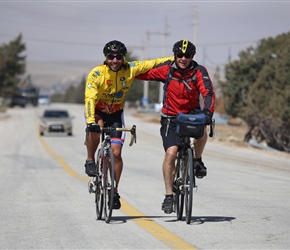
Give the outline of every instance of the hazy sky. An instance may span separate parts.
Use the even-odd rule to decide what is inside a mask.
[[[72,1],[0,1],[0,44],[7,43],[16,38],[19,33],[23,34],[23,39],[27,47],[27,61],[63,61],[68,60],[99,61],[103,60],[102,50],[106,42],[116,39],[125,43],[128,49],[141,59],[157,57],[172,54],[172,46],[177,40],[188,39],[197,44],[197,58],[200,64],[211,67],[227,63],[228,58],[237,59],[239,51],[243,50],[250,46],[256,46],[260,39],[276,36],[290,31],[290,1],[157,1]]]

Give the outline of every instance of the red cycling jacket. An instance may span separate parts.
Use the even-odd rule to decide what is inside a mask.
[[[176,116],[178,112],[187,113],[196,108],[207,109],[213,113],[214,113],[215,96],[213,85],[207,70],[204,66],[198,65],[196,61],[192,61],[190,67],[183,71],[178,69],[175,62],[167,61],[166,62],[158,65],[153,68],[146,73],[138,75],[135,79],[144,80],[149,80],[160,81],[166,84],[166,80],[170,72],[172,76],[169,80],[166,89],[165,87],[162,111],[163,114],[171,116]],[[200,102],[200,93],[203,99],[203,103]]]

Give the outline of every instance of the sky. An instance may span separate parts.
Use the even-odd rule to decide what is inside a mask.
[[[193,42],[197,48],[196,61],[208,67],[214,67],[226,64],[229,59],[234,60],[238,59],[238,53],[250,46],[257,46],[261,39],[273,37],[290,31],[290,1],[158,1],[151,1],[147,0],[141,1],[57,1],[47,1],[43,0],[33,1],[17,1],[13,0],[5,1],[0,0],[0,44],[7,44],[21,33],[26,47],[27,61],[48,61],[52,62],[65,61],[92,61],[99,62],[104,60],[102,49],[107,42],[115,39],[123,42],[127,47],[138,59],[152,58],[172,55],[172,47],[175,42],[183,39],[187,39]]]

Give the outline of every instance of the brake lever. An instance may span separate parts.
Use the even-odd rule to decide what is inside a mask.
[[[210,126],[210,131],[209,136],[214,138],[215,136],[215,130],[214,132],[215,126],[215,119],[212,119],[212,124]]]
[[[131,129],[131,133],[134,137],[134,140],[136,144],[136,125],[133,125]]]

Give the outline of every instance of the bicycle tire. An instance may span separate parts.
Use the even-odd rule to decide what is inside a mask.
[[[101,220],[102,216],[103,208],[104,202],[103,204],[103,200],[102,191],[103,193],[102,186],[102,179],[101,181],[102,175],[100,174],[101,172],[101,159],[102,161],[101,154],[101,149],[99,149],[97,154],[96,171],[96,177],[95,184],[96,188],[95,195],[96,211],[96,215],[98,220]]]
[[[111,219],[113,207],[114,191],[114,183],[115,179],[114,168],[114,159],[112,151],[112,149],[110,148],[106,150],[106,153],[104,157],[103,166],[103,174],[104,180],[103,193],[103,197],[104,207],[103,205],[104,211],[104,218],[107,224],[108,223],[109,223]]]
[[[194,178],[193,159],[193,153],[191,148],[188,148],[187,151],[187,159],[185,163],[186,173],[185,180],[186,180],[185,199],[185,207],[186,219],[186,223],[189,224],[191,223],[192,209],[193,202],[193,198]]]
[[[182,173],[184,168],[183,164],[183,160],[179,160],[182,159],[182,152],[179,152],[177,158],[175,178],[175,183],[176,193],[175,198],[176,210],[177,220],[181,220],[182,218],[184,206],[184,192],[180,189],[180,185],[182,181],[182,177],[183,175]]]

